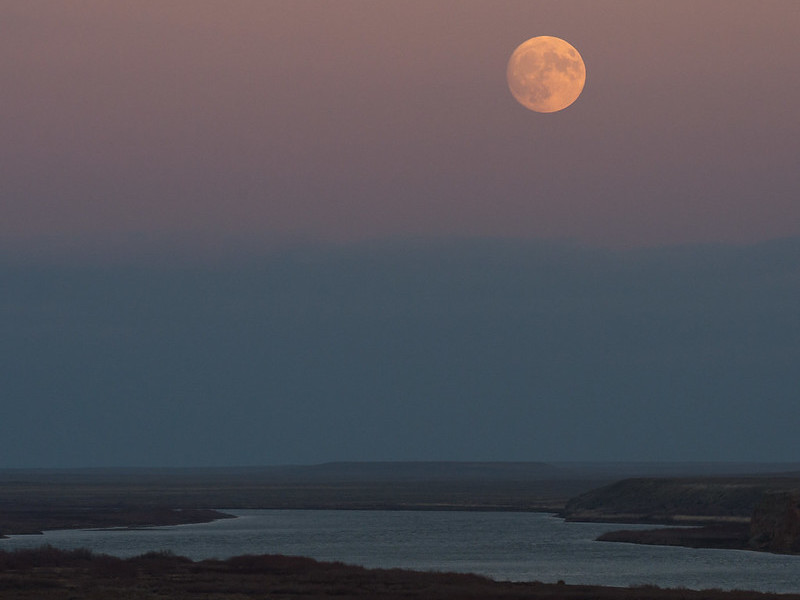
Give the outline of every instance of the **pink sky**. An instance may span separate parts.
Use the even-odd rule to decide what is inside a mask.
[[[615,246],[708,242],[748,242],[800,234],[800,121],[796,113],[800,100],[800,5],[795,0],[743,1],[431,1],[374,2],[347,0],[244,1],[162,0],[45,2],[13,0],[0,4],[0,166],[1,238],[17,242],[52,237],[85,241],[134,234],[173,237],[353,240],[403,236],[489,236],[561,239]],[[587,66],[587,86],[575,105],[549,116],[526,111],[513,100],[504,83],[506,60],[517,44],[537,34],[564,37],[582,53]]]

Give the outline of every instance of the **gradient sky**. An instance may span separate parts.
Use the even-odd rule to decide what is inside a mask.
[[[798,70],[800,10],[796,1],[535,1],[415,0],[391,2],[303,0],[275,1],[136,0],[132,2],[4,0],[0,5],[0,177],[3,208],[0,235],[19,241],[43,237],[105,239],[121,234],[205,239],[247,236],[270,240],[353,240],[412,235],[508,236],[570,240],[610,246],[653,245],[707,241],[750,242],[800,233],[800,135]],[[533,114],[516,104],[505,86],[505,64],[514,47],[529,37],[546,34],[565,38],[584,55],[588,76],[583,96],[568,110],[554,115]]]
[[[0,467],[256,465],[354,460],[678,460],[797,461],[800,454],[800,310],[800,4],[795,0],[624,1],[324,0],[0,1]],[[580,51],[587,65],[587,84],[579,100],[562,112],[538,115],[517,104],[506,87],[506,60],[517,45],[536,34],[563,37]]]

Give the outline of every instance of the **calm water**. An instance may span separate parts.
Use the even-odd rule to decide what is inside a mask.
[[[46,543],[65,548],[86,547],[95,551],[126,557],[154,550],[169,550],[195,559],[222,558],[249,553],[277,553],[308,556],[322,560],[334,560],[371,567],[401,567],[428,570],[474,572],[501,580],[524,580],[611,585],[655,584],[664,587],[743,589],[780,592],[800,592],[800,557],[739,551],[703,550],[596,542],[592,540],[602,532],[621,528],[617,525],[572,523],[537,513],[246,510],[226,511],[240,518],[205,524],[135,530],[91,531],[53,531],[41,536],[17,536],[0,542],[0,548],[34,547]]]

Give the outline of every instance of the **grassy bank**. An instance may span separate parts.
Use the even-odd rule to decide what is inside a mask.
[[[86,550],[65,551],[44,547],[39,549],[0,553],[0,598],[48,600],[164,599],[177,600],[201,599],[226,600],[291,598],[298,600],[336,597],[340,599],[433,600],[445,599],[622,600],[800,600],[800,595],[780,595],[738,591],[663,589],[653,586],[621,588],[556,584],[496,582],[480,576],[465,574],[419,572],[397,569],[370,569],[338,563],[320,562],[306,558],[273,555],[241,556],[223,560],[194,561],[167,553],[151,553],[128,559],[94,554]]]

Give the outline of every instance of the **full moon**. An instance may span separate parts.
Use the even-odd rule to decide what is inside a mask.
[[[550,36],[540,36],[529,39],[516,48],[509,59],[507,67],[507,78],[509,89],[516,100],[525,107],[536,112],[549,113],[561,110],[572,104],[580,95],[584,86],[586,75],[585,65],[578,51],[567,42],[559,38]]]

